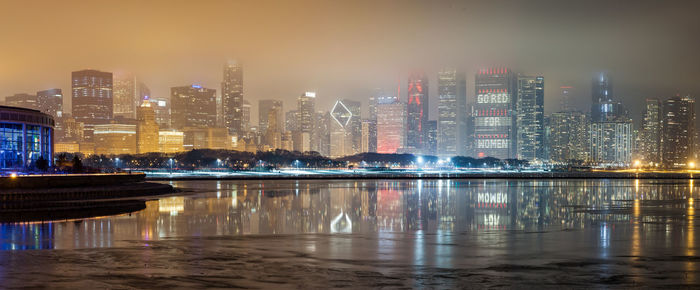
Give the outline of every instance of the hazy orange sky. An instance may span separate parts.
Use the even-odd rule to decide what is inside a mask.
[[[647,97],[667,97],[677,93],[697,95],[700,91],[700,1],[335,1],[8,1],[0,0],[0,96],[59,87],[70,98],[70,71],[89,68],[111,71],[131,71],[150,87],[155,97],[169,96],[169,87],[195,83],[220,90],[223,63],[234,58],[244,65],[244,98],[252,102],[256,116],[257,100],[268,98],[284,99],[285,110],[292,108],[294,98],[306,90],[317,90],[319,109],[328,109],[337,98],[351,98],[365,102],[375,87],[395,93],[399,78],[404,84],[408,71],[424,69],[430,77],[432,118],[437,104],[436,71],[442,66],[452,66],[468,71],[468,97],[473,98],[473,71],[483,66],[508,66],[521,73],[545,76],[547,111],[557,110],[559,105],[559,86],[575,86],[575,105],[585,110],[590,103],[590,80],[596,71],[608,70],[615,83],[616,94],[634,110],[641,110],[639,101]]]

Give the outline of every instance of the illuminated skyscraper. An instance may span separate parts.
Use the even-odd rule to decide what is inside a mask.
[[[517,134],[516,117],[517,79],[513,72],[507,68],[492,68],[488,69],[482,69],[476,74],[475,83],[476,102],[473,107],[474,137],[474,150],[477,157],[493,157],[501,159],[516,158],[516,138]]]
[[[209,128],[216,126],[216,90],[206,88],[196,85],[189,86],[175,87],[171,88],[171,124],[174,129],[182,130],[186,127]]]
[[[129,73],[114,73],[113,104],[113,114],[115,117],[120,116],[127,118],[134,118],[135,114],[135,108],[140,104],[135,104],[135,100],[138,98],[136,90],[137,88],[135,77]]]
[[[360,152],[376,152],[376,146],[377,136],[376,134],[377,130],[376,126],[376,121],[371,119],[363,119],[361,127],[361,148]]]
[[[142,153],[159,152],[159,127],[156,121],[156,114],[153,108],[156,105],[145,99],[144,101],[137,109],[137,124],[136,128],[137,148],[137,153],[142,154]]]
[[[63,107],[63,98],[62,89],[55,88],[37,92],[37,105],[39,110],[43,112],[53,116],[54,118],[58,118],[62,117]]]
[[[529,76],[518,76],[517,113],[516,122],[517,130],[517,159],[533,161],[543,161],[544,157],[544,108],[544,78],[540,76],[535,77]]]
[[[651,164],[655,165],[661,163],[661,151],[662,115],[663,111],[660,99],[652,98],[648,98],[646,102],[642,126],[640,142],[639,146],[641,150],[641,157],[644,164]]]
[[[243,113],[243,72],[242,68],[239,64],[230,62],[224,65],[222,88],[222,107],[225,127],[229,129],[229,134],[234,135],[239,135],[244,132]]]
[[[267,106],[263,109],[262,105],[260,109],[265,111],[267,113],[264,119],[265,126],[266,128],[262,131],[264,135],[265,143],[270,149],[282,149],[282,122],[279,120],[282,116],[282,101],[275,101],[271,102],[271,106]]]
[[[165,130],[163,131],[159,131],[159,139],[158,144],[160,153],[175,153],[184,151],[184,133],[180,131],[173,131]]]
[[[575,111],[566,111],[553,113],[550,118],[549,158],[552,163],[570,163],[573,159],[582,163],[589,159],[588,149],[587,145],[589,141],[588,135],[589,133],[588,122],[586,116],[583,112]]]
[[[294,145],[295,150],[304,152],[313,150],[311,145],[312,143],[311,136],[317,125],[313,122],[316,120],[315,115],[315,102],[316,96],[315,92],[307,92],[298,97],[297,102],[297,111],[296,115],[297,119],[297,124],[296,132],[293,133]]]
[[[420,73],[416,74],[412,74],[408,80],[408,87],[407,92],[408,96],[407,111],[406,136],[406,149],[418,153],[422,152],[424,148],[426,135],[425,126],[428,119],[429,105],[428,107],[429,94],[428,81],[424,74]]]
[[[152,96],[149,100],[151,104],[151,108],[155,111],[156,121],[161,129],[170,128],[171,126],[170,121],[171,117],[170,106],[170,101],[164,98],[154,98]]]
[[[113,119],[113,84],[112,73],[93,70],[72,71],[72,114],[76,121],[84,124],[85,128],[85,132],[84,136],[87,141],[91,141],[93,136],[93,125],[110,123],[108,122]]]
[[[592,122],[590,126],[590,151],[591,161],[600,165],[609,166],[626,166],[630,164],[633,150],[633,142],[634,134],[632,121],[628,119],[619,119],[614,121]]]
[[[360,103],[347,100],[338,100],[335,104],[330,112],[331,121],[330,124],[330,156],[334,158],[355,154],[359,152],[361,148],[358,148],[357,146],[354,141],[360,138],[357,126],[358,121],[360,121],[359,115],[355,115],[359,112]]]
[[[395,153],[400,149],[404,147],[406,130],[405,131],[406,117],[406,105],[398,100],[396,97],[382,97],[377,99],[377,153]]]
[[[464,74],[454,69],[446,69],[438,72],[438,93],[439,97],[438,112],[438,154],[444,156],[465,155],[466,151],[466,119],[467,115],[466,102],[466,79]]]
[[[694,149],[695,141],[695,123],[696,119],[694,109],[694,99],[688,96],[680,97],[677,96],[669,99],[664,102],[663,111],[663,137],[661,138],[662,156],[662,162],[665,167],[684,167],[688,166],[690,162],[696,162]]]
[[[280,100],[273,100],[270,99],[266,100],[260,100],[258,105],[259,113],[259,128],[260,132],[265,133],[269,125],[269,112],[274,109],[276,113],[275,120],[277,120],[277,124],[274,124],[281,133],[284,129],[283,122],[284,124],[283,106],[283,102]]]

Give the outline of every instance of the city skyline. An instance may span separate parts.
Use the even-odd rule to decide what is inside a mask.
[[[698,95],[700,68],[692,60],[698,46],[696,19],[691,14],[697,3],[674,3],[658,8],[653,2],[635,2],[635,6],[619,3],[593,2],[566,4],[555,1],[537,1],[529,3],[507,2],[489,4],[461,2],[425,3],[420,2],[382,3],[370,6],[345,3],[336,7],[327,3],[306,3],[320,6],[316,11],[282,2],[261,7],[243,3],[207,2],[196,7],[217,16],[218,11],[246,10],[242,18],[213,22],[216,17],[195,16],[183,23],[172,20],[184,18],[195,4],[188,4],[172,7],[156,0],[143,3],[125,1],[113,4],[113,9],[138,19],[138,30],[130,29],[135,25],[83,13],[95,8],[85,3],[80,7],[47,2],[37,2],[47,8],[32,15],[53,24],[51,31],[40,24],[28,24],[17,30],[12,24],[32,10],[19,3],[4,3],[8,10],[17,11],[4,20],[9,24],[3,26],[10,42],[0,50],[3,66],[0,70],[0,97],[60,87],[66,93],[70,83],[68,72],[88,68],[117,73],[129,71],[150,87],[155,98],[168,97],[170,87],[193,83],[212,88],[221,88],[221,64],[231,60],[239,60],[246,70],[244,96],[253,104],[262,99],[280,99],[291,105],[299,91],[311,90],[326,98],[319,98],[319,106],[326,107],[343,98],[362,101],[377,87],[393,92],[400,86],[403,92],[408,74],[420,67],[429,76],[428,83],[436,84],[436,72],[445,67],[455,67],[467,73],[467,97],[472,99],[473,75],[480,67],[503,66],[545,77],[546,113],[558,111],[560,86],[573,86],[571,104],[582,111],[590,104],[590,78],[599,71],[606,71],[615,77],[617,98],[630,106],[632,113],[638,116],[643,110],[643,100],[650,97],[663,98],[678,94]],[[84,35],[68,33],[80,25],[79,17],[91,19],[107,33],[94,33],[95,41],[84,42]],[[266,18],[275,18],[263,28],[251,28],[247,25]],[[349,15],[366,16],[368,23],[358,24],[348,20]],[[405,15],[422,15],[426,20],[410,24]],[[432,97],[429,115],[436,116],[438,103]],[[34,45],[37,41],[54,43],[49,54],[44,51],[45,45]],[[493,45],[470,44],[470,39],[492,41]],[[158,9],[167,11],[146,18],[142,14]],[[430,86],[429,96],[437,96],[437,86]],[[586,16],[593,12],[597,16],[592,24]],[[232,39],[217,37],[227,30]],[[533,31],[541,31],[531,38],[522,38]],[[158,33],[172,27],[177,33]],[[81,49],[72,48],[75,41],[82,43]],[[480,23],[496,23],[487,28]],[[70,101],[66,100],[65,108],[71,109]],[[198,27],[207,27],[210,31],[200,31]],[[290,15],[305,15],[300,20]],[[670,30],[680,32],[675,34],[663,33]],[[62,21],[49,21],[60,16]],[[407,46],[417,41],[422,45]]]

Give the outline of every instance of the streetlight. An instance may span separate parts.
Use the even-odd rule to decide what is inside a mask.
[[[691,170],[695,168],[695,163],[692,161],[688,163],[689,170],[690,168]]]
[[[119,163],[120,159],[119,158],[115,158],[115,165],[118,169],[119,167]]]
[[[173,158],[171,158],[169,159],[170,167],[170,174],[172,174],[173,166],[173,162],[174,162]]]

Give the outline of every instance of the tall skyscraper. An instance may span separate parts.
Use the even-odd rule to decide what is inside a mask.
[[[464,74],[454,69],[444,69],[438,73],[438,93],[439,97],[438,112],[438,154],[444,156],[465,155],[466,151],[466,119],[467,115],[466,104],[466,79]]]
[[[210,128],[216,126],[216,90],[205,88],[195,85],[171,88],[171,124],[173,128],[183,131],[185,127]]]
[[[518,76],[517,112],[516,125],[518,130],[517,133],[517,158],[519,159],[540,162],[544,160],[544,105],[544,78],[540,76]]]
[[[359,119],[359,116],[354,116],[351,110],[341,101],[341,100],[337,100],[330,112],[331,119],[330,130],[330,157],[335,158],[354,154],[356,152],[353,148],[353,143],[352,120],[355,119]]]
[[[489,69],[482,69],[476,74],[475,83],[476,102],[473,109],[474,135],[474,150],[478,158],[487,157],[493,157],[501,159],[516,158],[516,138],[517,134],[516,117],[517,79],[513,72],[507,68],[491,68]]]
[[[39,110],[37,97],[38,96],[24,93],[21,93],[5,97],[5,105],[10,106]]]
[[[291,110],[285,113],[285,123],[284,130],[287,132],[297,132],[299,129],[298,121],[299,121],[298,111],[296,110]]]
[[[295,150],[303,152],[319,148],[312,148],[311,136],[316,126],[314,122],[316,120],[315,115],[316,114],[315,105],[316,96],[315,92],[306,92],[297,98],[297,130],[294,134],[294,146]]]
[[[613,88],[613,84],[610,76],[606,73],[601,73],[592,79],[592,95],[591,118],[591,122],[614,121],[629,118],[627,112],[620,102],[616,102],[614,99]]]
[[[229,129],[229,134],[234,135],[240,135],[244,133],[243,114],[243,71],[241,66],[236,63],[230,62],[224,65],[222,88],[222,107],[225,127]]]
[[[429,93],[428,80],[423,73],[414,73],[409,77],[408,82],[407,95],[408,93],[407,112],[406,135],[406,149],[413,152],[420,153],[424,150],[426,133],[425,126],[429,116]]]
[[[688,166],[690,162],[694,162],[695,154],[694,150],[695,140],[695,123],[696,119],[694,109],[694,99],[688,96],[681,97],[678,96],[665,100],[663,108],[663,138],[661,138],[662,154],[662,162],[665,167],[684,167]]]
[[[159,127],[156,121],[156,114],[153,108],[156,105],[145,99],[142,104],[137,109],[137,120],[136,133],[137,153],[141,154],[153,152],[159,152]]]
[[[663,111],[660,99],[650,98],[646,99],[643,123],[642,124],[641,136],[639,145],[641,153],[641,157],[644,164],[658,165],[661,161],[661,151],[662,115]]]
[[[590,147],[591,161],[600,165],[625,166],[631,164],[631,158],[632,158],[634,134],[632,121],[628,119],[619,119],[614,121],[592,122],[590,126]]]
[[[406,120],[406,105],[398,100],[396,97],[382,97],[377,99],[377,153],[395,153],[400,149],[404,147],[406,132],[405,128]]]
[[[62,89],[55,88],[37,92],[37,105],[39,110],[43,112],[53,116],[54,118],[58,118],[62,117],[63,107],[63,98]]]
[[[282,118],[282,101],[273,101],[271,106],[264,106],[267,108],[263,109],[262,105],[260,109],[266,111],[267,113],[264,119],[265,129],[260,131],[265,135],[265,144],[271,149],[282,149],[282,123],[280,119]],[[260,118],[262,123],[263,118]]]
[[[552,113],[550,119],[549,158],[552,163],[569,163],[573,160],[584,162],[589,159],[588,149],[587,145],[589,141],[588,135],[589,131],[587,117],[583,112],[575,111],[565,111]]]
[[[156,121],[161,129],[171,128],[171,122],[170,101],[164,98],[160,98],[148,97],[151,104],[151,108],[155,111]]]
[[[138,99],[137,94],[137,84],[134,76],[129,73],[115,73],[113,82],[113,114],[115,117],[120,116],[127,118],[134,118],[136,107],[140,104],[135,104],[135,100]]]
[[[266,100],[260,100],[258,105],[259,115],[259,128],[260,132],[265,133],[269,125],[269,112],[274,109],[277,114],[278,114],[275,119],[278,124],[274,124],[280,132],[284,130],[283,102],[280,100],[273,100],[270,99]]]
[[[377,130],[376,125],[377,127],[376,121],[371,119],[363,119],[361,127],[361,148],[360,152],[371,152],[373,153],[377,151],[377,136],[376,134]]]
[[[112,73],[93,70],[72,71],[72,114],[76,121],[83,123],[85,128],[84,137],[87,141],[91,141],[93,136],[94,125],[101,124],[106,124],[113,119],[113,78]]]

